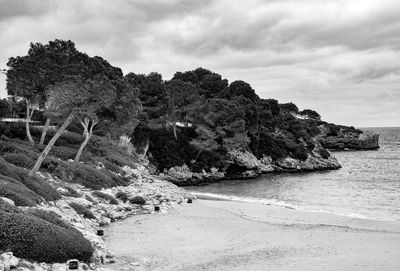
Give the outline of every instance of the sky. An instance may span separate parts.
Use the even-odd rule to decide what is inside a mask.
[[[366,127],[400,126],[400,0],[250,0],[246,1],[232,0],[101,0],[0,0],[0,69],[5,69],[9,57],[27,54],[30,42],[46,42],[56,39],[73,40],[79,50],[92,56],[99,55],[126,72],[142,73],[160,72],[165,80],[170,79],[176,71],[192,70],[198,67],[206,68],[220,74],[229,81],[242,80],[251,84],[261,98],[274,98],[281,102],[294,102],[301,109],[310,108],[320,113],[323,120],[339,124]],[[5,75],[0,74],[0,97],[6,97]]]

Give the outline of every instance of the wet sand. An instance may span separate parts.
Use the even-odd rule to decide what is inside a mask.
[[[229,201],[197,200],[190,204],[185,204],[182,209],[169,214],[146,215],[136,216],[113,224],[106,232],[106,242],[117,257],[117,264],[108,266],[114,270],[249,270],[371,270],[400,270],[400,222],[380,221],[346,217],[323,213],[304,212],[270,205]]]

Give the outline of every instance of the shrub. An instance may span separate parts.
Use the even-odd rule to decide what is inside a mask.
[[[116,198],[117,198],[124,202],[124,203],[128,201],[128,197],[127,193],[120,191],[118,193],[117,191]]]
[[[68,191],[62,195],[65,195],[63,196],[78,198],[80,197],[80,195],[76,190],[71,187],[65,186],[67,187],[62,187],[64,188]]]
[[[39,209],[33,208],[31,209],[29,209],[26,211],[33,215],[42,219],[53,224],[72,231],[79,231],[76,229],[71,225],[65,222],[61,219],[61,216],[56,213],[52,211],[47,211]]]
[[[35,163],[35,161],[36,160],[32,159],[25,154],[21,153],[5,153],[3,156],[3,157],[7,162],[15,165],[19,167],[28,168],[32,168]]]
[[[64,262],[71,258],[75,258],[81,261],[89,262],[94,250],[90,242],[84,238],[80,232],[66,228],[43,219],[26,212],[18,211],[9,207],[4,207],[0,209],[0,250],[12,250],[15,256],[35,261],[52,263],[53,262]]]
[[[27,187],[33,191],[38,195],[43,197],[45,200],[50,201],[54,201],[62,198],[61,197],[61,196],[56,189],[55,189],[44,180],[39,177],[36,176],[32,177],[28,177],[26,172],[26,176],[22,175],[20,179],[23,184]]]
[[[90,166],[84,164],[78,163],[74,163],[64,162],[60,161],[53,173],[58,177],[62,179],[67,182],[78,183],[83,185],[88,188],[94,189],[96,190],[104,188],[117,186],[122,185],[129,185],[129,179],[122,178],[117,175],[106,170],[96,169]]]
[[[330,153],[325,149],[323,148],[319,148],[318,151],[319,155],[320,154],[322,158],[327,159],[330,157]]]
[[[94,199],[88,195],[85,195],[85,199],[89,201],[90,202],[95,203]]]
[[[95,217],[93,213],[86,207],[82,205],[75,202],[71,202],[70,205],[78,214],[83,215],[84,218],[93,219],[95,219]]]
[[[111,195],[98,191],[93,191],[92,194],[100,198],[104,199],[108,201],[112,204],[117,205],[119,204],[117,200]]]
[[[40,198],[32,191],[25,186],[20,184],[15,180],[5,176],[0,175],[0,196],[9,198],[14,201],[15,205],[20,206],[34,206],[40,202]]]
[[[143,205],[147,202],[146,201],[142,196],[137,196],[133,197],[133,198],[128,201],[133,204]]]

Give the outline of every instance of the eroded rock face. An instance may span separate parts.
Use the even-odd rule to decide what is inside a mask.
[[[324,127],[319,127],[322,132],[320,136],[319,135],[319,140],[323,147],[328,149],[339,150],[347,149],[362,150],[374,150],[379,148],[379,135],[375,133],[367,132],[362,132],[339,130],[336,135],[329,135]]]
[[[272,164],[271,165],[272,160],[267,157],[263,157],[262,161],[258,160],[254,155],[254,154],[246,150],[233,150],[229,151],[228,156],[232,163],[242,168],[255,171],[257,173],[266,173],[274,171]]]

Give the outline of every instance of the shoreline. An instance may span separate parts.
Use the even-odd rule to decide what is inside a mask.
[[[389,222],[346,217],[329,214],[306,212],[257,203],[250,203],[230,201],[217,201],[210,199],[199,199],[190,204],[184,204],[181,209],[165,215],[141,215],[128,218],[123,221],[113,223],[108,229],[105,239],[108,248],[113,251],[117,259],[116,263],[109,266],[112,270],[266,270],[266,268],[275,270],[397,270],[400,260],[397,256],[400,246],[400,221]]]

